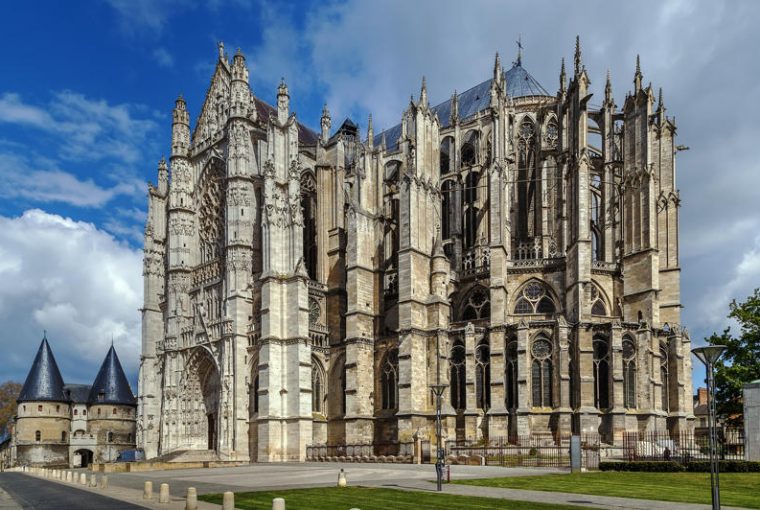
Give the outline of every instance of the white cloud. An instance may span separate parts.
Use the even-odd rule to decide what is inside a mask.
[[[91,99],[72,91],[55,92],[52,100],[45,106],[25,103],[17,93],[4,93],[0,98],[0,123],[12,124],[35,129],[53,135],[59,156],[63,159],[82,161],[96,161],[114,157],[123,163],[134,163],[138,161],[146,145],[150,145],[149,135],[156,131],[158,124],[152,117],[141,118],[134,115],[143,112],[144,108],[138,105],[122,104],[113,105],[103,100]]]
[[[110,344],[112,334],[118,352],[128,376],[134,381],[140,351],[140,315],[138,310],[142,302],[141,253],[115,240],[112,236],[90,224],[33,209],[16,218],[0,217],[0,295],[0,322],[3,326],[3,333],[0,337],[0,351],[14,354],[0,365],[0,380],[14,379],[23,381],[45,328],[65,380],[71,382],[91,382]]]
[[[23,200],[40,203],[58,202],[80,207],[101,207],[119,195],[136,196],[138,192],[135,180],[128,178],[123,182],[118,182],[109,187],[99,185],[91,179],[81,179],[71,173],[60,169],[55,163],[43,158],[28,157],[17,153],[0,151],[0,173],[4,177],[0,182],[0,197]],[[140,196],[144,196],[144,185],[140,191]]]
[[[126,33],[159,34],[162,30],[166,22],[171,16],[193,6],[197,3],[192,0],[105,0],[120,16],[120,26]]]
[[[172,55],[164,48],[156,48],[152,53],[154,58],[160,67],[169,68],[173,67],[174,63],[174,59]]]

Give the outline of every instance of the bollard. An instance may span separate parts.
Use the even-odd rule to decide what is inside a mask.
[[[235,500],[233,492],[228,491],[223,493],[223,501],[222,510],[234,510],[235,506]]]
[[[282,498],[274,498],[272,504],[272,510],[286,510],[285,500]]]
[[[80,484],[84,486],[88,485],[87,484],[87,476],[85,473],[81,473],[80,476]]]
[[[90,476],[89,485],[91,487],[97,487],[97,475],[93,474]]]
[[[163,483],[160,485],[159,496],[159,503],[170,503],[169,486],[167,483]]]
[[[66,471],[64,479],[65,482],[71,482],[72,480],[72,478],[71,471]]]
[[[107,475],[103,475],[100,480],[100,488],[103,489],[107,488],[108,486],[108,479]]]
[[[193,487],[189,487],[187,490],[185,510],[198,510],[197,495],[197,490]]]
[[[338,479],[337,487],[346,487],[347,485],[347,481],[346,479],[344,470],[341,468]]]
[[[144,484],[144,488],[143,499],[147,499],[148,500],[152,499],[152,494],[153,490],[151,481],[145,481]]]

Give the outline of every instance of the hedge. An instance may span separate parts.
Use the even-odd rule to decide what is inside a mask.
[[[641,472],[710,472],[710,465],[709,461],[693,461],[686,464],[681,464],[674,461],[625,461],[623,462],[600,462],[599,467],[600,471]],[[720,472],[731,473],[754,472],[760,472],[760,462],[754,461],[744,461],[722,460],[720,463]]]

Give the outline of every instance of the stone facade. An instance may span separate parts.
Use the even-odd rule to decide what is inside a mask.
[[[675,125],[636,65],[634,88],[617,108],[608,76],[601,105],[593,105],[579,44],[569,81],[563,61],[557,94],[550,94],[523,68],[521,55],[508,71],[497,57],[490,79],[436,106],[429,105],[425,82],[394,128],[375,134],[370,116],[366,136],[347,118],[335,132],[325,106],[318,135],[299,123],[290,109],[287,85],[278,86],[275,108],[253,96],[244,55],[236,53],[230,63],[222,45],[206,99],[192,133],[184,99],[175,102],[171,163],[159,162],[157,186],[150,185],[144,261],[145,295],[139,401],[139,443],[150,457],[180,450],[213,450],[223,459],[262,461],[304,460],[306,444],[397,444],[418,436],[433,439],[434,403],[429,385],[444,381],[444,435],[449,439],[466,440],[535,434],[597,433],[616,443],[626,431],[685,430],[693,422],[689,336],[680,324],[679,195],[675,181]]]
[[[0,455],[5,465],[76,467],[86,466],[93,462],[113,462],[122,450],[136,448],[136,403],[113,346],[109,351],[93,385],[64,384],[47,340],[44,338],[18,400],[17,412],[10,426],[8,440],[0,444]]]

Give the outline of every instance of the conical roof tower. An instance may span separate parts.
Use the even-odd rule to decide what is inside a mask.
[[[92,386],[88,400],[88,404],[105,404],[128,405],[136,405],[135,398],[115,350],[112,344]]]
[[[19,402],[45,401],[60,402],[67,402],[68,400],[64,393],[64,383],[52,351],[45,335],[43,338],[29,373],[17,400]]]

